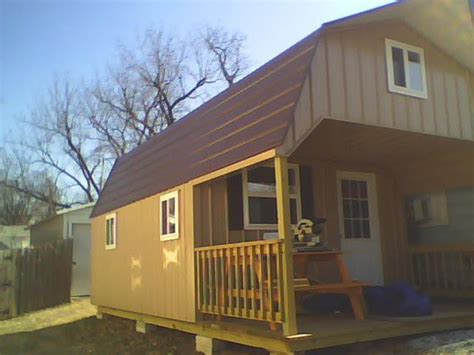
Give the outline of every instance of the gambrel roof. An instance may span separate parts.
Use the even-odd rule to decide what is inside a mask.
[[[118,159],[113,168],[92,214],[93,217],[158,193],[186,182],[192,179],[281,145],[286,135],[289,123],[293,119],[294,110],[312,58],[317,36],[314,32],[246,77],[187,115],[159,134]]]

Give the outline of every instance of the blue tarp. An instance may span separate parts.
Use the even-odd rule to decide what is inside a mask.
[[[429,297],[418,292],[408,284],[403,282],[385,286],[364,287],[364,294],[368,309],[370,314],[396,317],[409,316],[426,316],[432,314],[432,304]],[[349,299],[346,295],[330,294],[315,294],[306,296],[303,300],[303,306],[310,311],[319,312],[352,311]]]
[[[364,293],[365,299],[370,313],[372,314],[388,316],[395,316],[399,317],[404,316],[427,316],[432,314],[432,303],[429,297],[416,291],[416,290],[407,283],[401,282],[386,286],[364,287]]]

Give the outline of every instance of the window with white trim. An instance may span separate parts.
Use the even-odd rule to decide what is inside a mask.
[[[160,211],[161,215],[160,222],[160,239],[163,241],[178,239],[179,237],[179,207],[178,190],[170,193],[160,196]]]
[[[424,52],[422,48],[417,47],[388,39],[385,39],[386,55],[387,64],[388,84],[389,91],[397,93],[427,99],[426,74],[424,56]]]
[[[105,219],[106,225],[105,231],[106,236],[105,241],[105,248],[108,249],[114,249],[116,248],[117,236],[117,218],[115,213],[107,215],[106,215]]]
[[[244,210],[244,229],[257,229],[276,230],[278,221],[277,214],[276,180],[274,167],[269,165],[266,165],[244,170],[242,175]],[[300,186],[299,169],[298,165],[293,164],[289,164],[288,172],[289,184],[290,210],[290,216],[291,224],[295,225],[301,218],[301,209]]]

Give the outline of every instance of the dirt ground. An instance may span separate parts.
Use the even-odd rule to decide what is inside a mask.
[[[35,355],[44,354],[72,355],[81,354],[107,355],[112,354],[147,354],[152,355],[187,354],[195,354],[194,335],[153,326],[146,335],[135,332],[135,321],[108,316],[101,320],[94,318],[95,307],[91,306],[88,299],[78,299],[70,304],[32,313],[10,320],[0,322],[0,355],[15,354],[31,354]],[[379,355],[402,354],[451,354],[474,355],[474,329],[453,331],[421,336],[398,338],[350,345],[315,351],[310,353],[314,355],[354,355],[362,354]],[[221,355],[248,354],[267,354],[262,350],[231,344]]]
[[[114,354],[165,354],[195,354],[194,339],[192,335],[172,330],[154,327],[146,334],[140,334],[135,331],[135,323],[129,320],[112,317],[106,317],[100,321],[93,316],[76,322],[34,331],[17,333],[0,336],[0,354],[4,355],[11,354],[66,354],[70,355],[81,354],[95,354],[99,355]],[[415,337],[407,337],[375,342],[364,343],[310,352],[315,355],[343,355],[368,354],[374,355],[399,354],[474,354],[474,330],[462,330]],[[222,355],[245,354],[267,354],[262,350],[249,348],[232,344]]]

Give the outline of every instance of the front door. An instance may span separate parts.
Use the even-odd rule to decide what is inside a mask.
[[[339,171],[337,174],[337,181],[339,216],[339,220],[341,235],[341,248],[344,254],[344,258],[350,270],[352,278],[375,285],[383,284],[383,274],[382,259],[380,241],[380,232],[377,201],[376,179],[375,175],[370,173],[350,172],[345,172]]]

